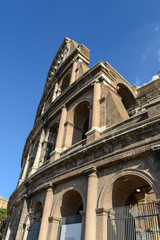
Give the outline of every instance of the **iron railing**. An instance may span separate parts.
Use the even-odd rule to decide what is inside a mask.
[[[122,207],[110,209],[109,214],[107,226],[107,240],[160,240],[160,234],[159,215],[158,208],[156,203],[150,203],[146,204],[138,205]]]

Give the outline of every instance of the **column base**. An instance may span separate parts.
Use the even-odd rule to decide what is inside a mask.
[[[109,210],[107,209],[102,208],[97,208],[96,210],[97,220],[97,238],[95,238],[99,240],[103,240],[107,239],[107,226],[108,214]],[[102,234],[98,234],[99,232]]]
[[[58,148],[56,148],[52,153],[51,151],[50,158],[50,162],[52,162],[61,157],[60,156],[60,155],[62,151],[62,149]]]
[[[32,167],[29,172],[28,178],[29,177],[36,172],[38,168],[34,167]]]
[[[92,142],[100,138],[100,128],[98,127],[94,127],[86,133],[87,139],[86,137],[86,142],[87,144]]]
[[[21,185],[21,184],[24,180],[25,179],[20,179],[18,182],[18,186]]]

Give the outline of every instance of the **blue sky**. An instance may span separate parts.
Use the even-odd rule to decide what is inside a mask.
[[[82,43],[90,49],[90,66],[92,66],[101,60],[109,62],[121,75],[133,85],[141,86],[151,80],[157,73],[160,69],[160,0],[137,0],[133,1],[127,0],[98,1],[88,0],[83,1],[64,0],[54,1],[48,0],[44,1],[40,0],[18,0],[0,0],[0,78],[1,88],[0,98],[1,106],[0,131],[1,135],[0,142],[0,195],[8,199],[16,187],[20,171],[20,165],[22,153],[26,138],[32,128],[37,108],[40,100],[47,75],[50,65],[59,47],[66,36],[76,41],[80,44]]]

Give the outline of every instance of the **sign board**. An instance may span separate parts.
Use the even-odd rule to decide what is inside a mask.
[[[61,229],[60,240],[81,240],[81,227],[82,223],[75,223],[77,224],[72,224],[62,225]]]

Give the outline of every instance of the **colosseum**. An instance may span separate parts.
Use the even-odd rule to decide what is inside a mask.
[[[83,44],[79,44],[69,38],[65,38],[56,55],[50,67],[40,102],[37,111],[33,127],[26,140],[22,156],[20,177],[16,188],[9,199],[8,210],[9,215],[4,239],[9,240],[144,240],[160,240],[160,72],[157,79],[139,88],[131,85],[107,62],[100,61],[92,67],[88,68],[90,52]]]

